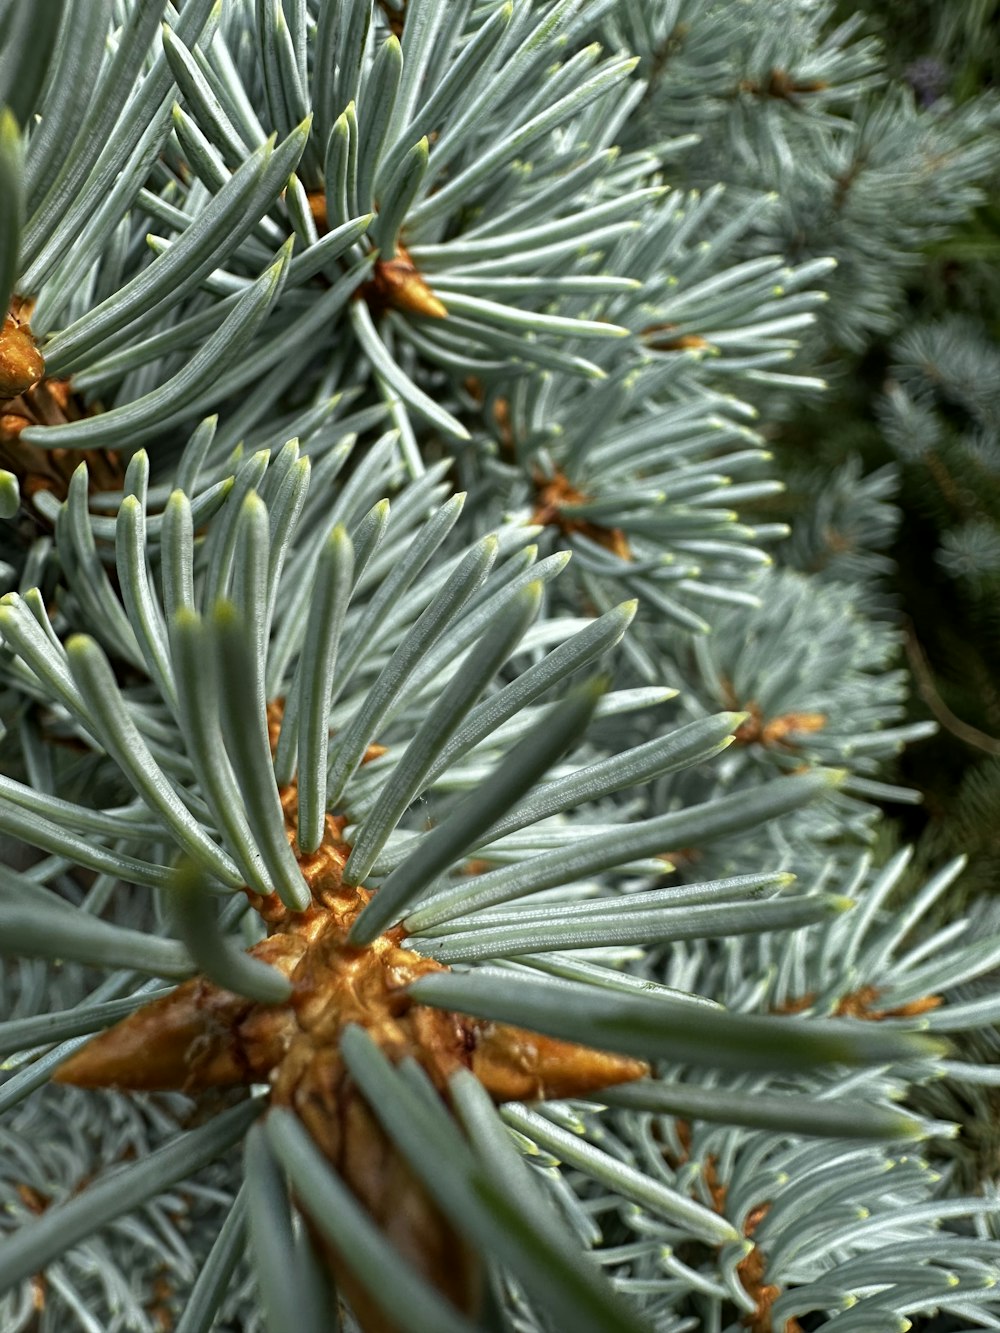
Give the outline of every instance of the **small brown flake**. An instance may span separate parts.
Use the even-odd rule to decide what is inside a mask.
[[[44,1312],[46,1305],[46,1283],[43,1274],[35,1274],[30,1278],[30,1283],[32,1298],[32,1307],[36,1312],[40,1313]]]
[[[757,95],[771,97],[779,100],[794,101],[795,96],[820,92],[829,88],[829,82],[819,79],[805,80],[797,79],[793,74],[779,68],[772,68],[765,80],[761,81],[746,79],[741,81],[739,85],[741,91]]]
[[[539,474],[535,475],[536,495],[535,508],[531,518],[533,524],[556,527],[566,535],[576,532],[581,534],[613,553],[623,560],[631,560],[631,552],[627,538],[621,529],[604,527],[583,519],[563,514],[563,507],[567,505],[580,505],[586,503],[588,496],[575,487],[562,472],[557,471],[554,476],[546,477]]]
[[[398,39],[402,38],[405,23],[406,11],[406,0],[404,0],[397,6],[392,5],[386,0],[378,0],[379,7],[391,32]]]
[[[658,351],[717,350],[716,346],[701,335],[691,333],[685,334],[674,334],[678,326],[672,323],[656,323],[646,327],[640,331],[639,337],[652,349]]]
[[[175,1292],[167,1271],[161,1271],[153,1280],[147,1312],[154,1325],[160,1333],[170,1333],[175,1324],[172,1306]]]
[[[325,235],[328,231],[327,203],[325,191],[320,190],[307,193],[307,202],[319,236]]]
[[[501,453],[503,457],[512,460],[516,457],[517,452],[513,428],[511,420],[509,399],[504,396],[498,396],[493,400],[492,412],[497,429]]]
[[[667,851],[657,854],[657,859],[664,861],[668,869],[677,869],[691,865],[695,865],[704,858],[704,852],[696,847],[684,847]]]
[[[35,1215],[40,1215],[48,1208],[50,1201],[48,1197],[32,1186],[22,1182],[16,1185],[15,1191],[26,1208]]]
[[[833,1011],[833,1016],[872,1021],[889,1019],[917,1017],[941,1006],[942,996],[930,994],[897,1006],[882,1008],[876,1006],[882,992],[876,985],[867,984],[841,997]],[[773,1008],[772,1012],[783,1014],[798,1014],[808,1009],[816,1002],[816,992],[807,992],[801,996],[789,998]]]
[[[752,700],[742,710],[750,714],[734,733],[735,743],[744,745],[758,743],[767,748],[781,747],[790,751],[798,748],[795,743],[788,739],[792,735],[818,732],[825,727],[827,720],[826,715],[816,712],[791,712],[769,719],[765,719],[759,705]]]
[[[943,1001],[941,996],[931,994],[903,1004],[886,1008],[876,1007],[882,991],[874,985],[866,985],[840,1000],[835,1011],[836,1016],[850,1017],[875,1021],[886,1019],[917,1017],[939,1007]]]
[[[461,873],[467,876],[474,877],[487,873],[492,867],[492,863],[483,859],[474,858],[465,862],[461,869]]]

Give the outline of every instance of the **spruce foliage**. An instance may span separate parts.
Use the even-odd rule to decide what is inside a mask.
[[[823,384],[836,352],[893,330],[916,253],[971,213],[999,156],[990,99],[925,107],[892,78],[860,20],[803,0],[350,0],[44,0],[0,7],[0,411],[0,985],[1,1325],[12,1333],[263,1330],[757,1333],[997,1326],[995,1140],[961,1121],[992,1112],[1000,939],[988,910],[941,919],[961,859],[906,880],[909,852],[879,855],[880,804],[913,800],[888,761],[934,725],[907,717],[900,633],[886,586],[896,473],[777,465],[767,435]],[[902,456],[926,458],[945,436],[953,469],[991,469],[990,355],[955,324],[901,336],[884,427]],[[979,605],[995,581],[995,528],[956,518],[932,558]],[[801,501],[793,531],[783,522],[786,484]],[[927,360],[952,372],[927,384]]]

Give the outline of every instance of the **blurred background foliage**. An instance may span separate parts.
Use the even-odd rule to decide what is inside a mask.
[[[913,875],[962,850],[970,855],[970,871],[962,880],[961,894],[1000,893],[1000,174],[994,173],[984,202],[949,235],[926,246],[921,264],[909,277],[897,327],[891,334],[871,336],[863,349],[829,348],[830,393],[800,403],[800,412],[779,426],[773,443],[785,462],[787,517],[806,512],[816,503],[809,478],[860,456],[865,474],[888,466],[895,470],[901,519],[887,549],[896,567],[889,580],[896,613],[906,628],[909,664],[915,687],[910,705],[911,719],[936,718],[938,735],[908,747],[899,762],[898,779],[922,791],[922,805],[890,808],[896,823],[885,830],[886,841],[918,839]],[[919,105],[960,104],[1000,86],[1000,6],[987,0],[942,4],[929,0],[880,0],[859,6],[852,1],[838,6],[838,17],[867,10],[867,30],[882,39],[890,72],[910,84]]]

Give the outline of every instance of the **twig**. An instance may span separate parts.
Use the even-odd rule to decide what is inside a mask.
[[[1000,756],[1000,740],[990,736],[958,718],[949,708],[937,690],[929,662],[917,638],[912,623],[907,626],[906,641],[907,657],[920,694],[942,727],[969,745],[992,755]]]

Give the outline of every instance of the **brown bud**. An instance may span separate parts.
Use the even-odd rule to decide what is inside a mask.
[[[416,267],[404,247],[399,244],[394,258],[376,262],[371,280],[362,285],[359,291],[360,296],[367,301],[374,314],[379,314],[388,308],[432,318],[446,318],[448,313],[446,306],[433,292]]]
[[[287,1006],[256,1006],[253,1001],[220,988],[200,976],[187,981],[165,996],[156,999],[94,1038],[63,1062],[54,1074],[55,1081],[90,1088],[114,1088],[136,1091],[178,1090],[193,1093],[212,1087],[231,1086],[266,1080],[272,1067],[279,1061],[291,1037],[295,1017]],[[299,942],[286,936],[273,936],[261,942],[248,952],[288,974],[300,956]]]
[[[185,1090],[191,1092],[214,1086],[247,1082],[246,1072],[240,1060],[234,1030],[240,1018],[250,1010],[251,1002],[210,985],[198,977],[151,1003],[84,1045],[56,1070],[54,1081],[90,1088],[113,1088],[141,1091]]]
[[[35,343],[28,326],[17,322],[12,316],[7,314],[0,337],[0,398],[13,398],[27,391],[43,377],[45,370],[44,360]]]
[[[472,1071],[495,1101],[555,1099],[584,1096],[598,1089],[647,1077],[651,1069],[644,1061],[596,1050],[503,1024],[487,1024],[479,1031],[477,1044],[472,1056]]]

